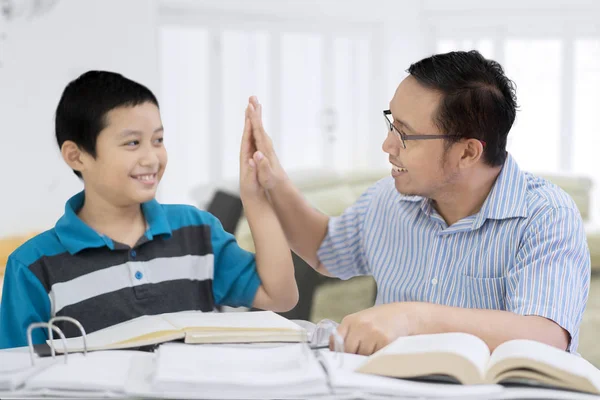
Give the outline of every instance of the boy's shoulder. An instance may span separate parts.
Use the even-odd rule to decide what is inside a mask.
[[[24,266],[27,267],[34,263],[42,257],[48,257],[63,253],[67,251],[60,241],[54,228],[52,228],[29,239],[12,252],[8,259],[15,261]]]
[[[190,205],[180,204],[160,204],[172,229],[174,230],[190,226],[198,226],[207,225],[212,227],[221,225],[220,224],[217,218],[209,212],[202,210]]]

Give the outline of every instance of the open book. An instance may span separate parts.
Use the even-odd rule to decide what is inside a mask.
[[[241,343],[264,342],[301,342],[306,341],[306,333],[305,329],[281,316],[269,311],[218,313],[205,313],[198,311],[186,311],[180,312],[141,317],[91,333],[86,336],[88,350],[98,350],[132,348],[157,344],[174,340],[185,339],[185,343]],[[82,336],[66,339],[68,352],[78,352],[83,351],[84,345]],[[54,339],[53,344],[58,352],[64,352],[62,340]]]
[[[600,371],[587,361],[580,357],[539,342],[528,340],[514,340],[506,342],[497,347],[491,355],[486,343],[478,337],[464,333],[445,333],[443,334],[423,335],[399,338],[367,359],[356,371],[364,373],[401,378],[423,378],[435,376],[445,376],[464,384],[475,384],[508,383],[551,387],[600,394]]]

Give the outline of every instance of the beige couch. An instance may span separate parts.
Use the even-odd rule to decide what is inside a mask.
[[[389,170],[364,172],[364,171],[339,174],[328,171],[310,171],[290,176],[310,203],[325,214],[334,216],[340,214],[349,206],[371,185],[379,179],[389,175]],[[372,306],[376,288],[372,277],[360,277],[345,281],[327,282],[316,289],[312,300],[313,304],[310,315],[311,320],[316,321],[326,318],[340,321],[345,315]],[[589,227],[588,242],[592,256],[592,267],[593,273],[587,310],[584,316],[579,349],[580,353],[600,367],[600,346],[596,345],[596,332],[600,330],[600,233]],[[591,181],[587,178],[562,175],[544,176],[558,185],[570,194],[578,206],[585,221],[589,219]],[[254,246],[247,222],[243,218],[236,231],[236,237],[241,247],[253,251]]]

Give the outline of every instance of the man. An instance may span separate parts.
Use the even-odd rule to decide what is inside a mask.
[[[467,332],[481,337],[492,350],[504,341],[520,338],[536,340],[576,353],[581,319],[587,299],[590,275],[590,258],[581,217],[572,199],[555,185],[520,170],[516,162],[506,151],[507,136],[515,119],[516,109],[515,89],[499,64],[471,51],[435,55],[409,66],[409,75],[398,87],[384,115],[388,130],[382,147],[392,165],[391,176],[376,183],[339,217],[330,218],[313,209],[290,182],[280,164],[262,124],[260,103],[252,97],[250,115],[257,150],[250,163],[256,164],[260,183],[266,189],[292,249],[320,273],[345,279],[360,275],[373,275],[377,283],[378,291],[376,306],[344,318],[337,331],[345,338],[345,352],[371,354],[400,336],[444,332]]]

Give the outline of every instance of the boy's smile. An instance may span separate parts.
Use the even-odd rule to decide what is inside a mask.
[[[152,174],[148,174],[132,175],[131,177],[146,186],[153,186],[158,183],[157,182],[157,173],[150,173]]]

